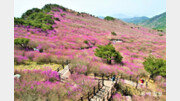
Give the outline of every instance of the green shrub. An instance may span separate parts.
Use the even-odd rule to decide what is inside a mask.
[[[159,34],[159,36],[163,36],[163,34]]]
[[[88,44],[88,41],[86,40],[83,42],[86,44]]]
[[[14,18],[14,24],[17,25],[24,25],[25,23],[25,21],[23,19],[19,18]]]
[[[56,4],[49,4],[45,5],[42,9],[35,8],[28,10],[24,13],[23,14],[21,17],[22,18],[14,18],[14,24],[17,25],[31,26],[35,27],[40,28],[44,31],[48,30],[52,30],[53,29],[52,25],[55,24],[54,20],[60,21],[60,19],[59,18],[55,18],[51,15],[50,15],[46,13],[52,11],[50,10],[57,11],[58,11],[58,7],[59,8],[65,11],[66,11],[66,8],[63,7]]]
[[[54,9],[60,8],[61,9],[64,11],[66,11],[68,9],[64,7],[56,4],[47,4],[41,9],[45,12],[48,12]]]
[[[97,47],[99,48],[96,48],[95,53],[95,55],[102,58],[102,59],[106,59],[108,64],[111,64],[111,61],[114,60],[116,61],[114,62],[121,63],[123,57],[121,56],[119,52],[116,51],[114,47],[110,44],[109,45],[101,46],[101,45]]]
[[[21,17],[24,19],[27,18],[27,17],[35,12],[37,13],[42,11],[40,10],[42,9],[34,8],[29,10],[28,10],[24,13],[23,14]]]
[[[54,18],[55,20],[60,21],[60,19],[58,18]]]
[[[114,32],[111,32],[112,35],[118,35]]]
[[[37,57],[33,60],[37,62],[37,64],[44,64],[45,63],[46,64],[55,62],[54,61],[54,57],[49,55],[41,55]]]
[[[42,53],[43,51],[42,47],[40,50],[39,48],[39,52]]]
[[[133,89],[127,86],[120,82],[116,84],[115,87],[117,90],[118,91],[125,96],[132,96],[133,94]]]
[[[107,16],[103,19],[110,21],[112,21],[116,19],[110,16]]]
[[[17,25],[31,26],[35,27],[40,28],[44,31],[48,30],[52,30],[53,29],[52,24],[53,24],[55,23],[53,19],[52,15],[49,15],[42,12],[32,12],[34,13],[29,13],[25,14],[27,13],[24,14],[24,18],[14,18],[14,24]],[[30,14],[28,17],[27,14]]]
[[[65,15],[67,15],[63,13],[59,15],[63,16],[62,17]]]
[[[31,39],[23,38],[17,38],[14,40],[14,44],[17,45],[21,46],[23,48],[27,48],[29,46],[27,46],[30,40]]]
[[[150,77],[153,78],[156,76],[161,75],[161,76],[166,77],[166,60],[160,59],[158,59],[152,56],[147,57],[149,58],[145,58],[145,61],[143,62],[144,68],[146,71],[150,73]]]

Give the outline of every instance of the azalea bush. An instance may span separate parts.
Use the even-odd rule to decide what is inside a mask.
[[[19,74],[22,76],[19,78],[14,78],[14,84],[15,100],[66,100],[64,99],[71,100],[79,100],[81,96],[87,96],[88,92],[90,93],[94,92],[92,91],[93,87],[97,87],[97,81],[96,81],[92,78],[86,76],[82,74],[74,74],[70,76],[70,80],[65,83],[63,83],[59,80],[61,80],[59,77],[58,72],[52,70],[48,68],[44,68],[43,70],[36,70],[38,69],[30,70],[15,70],[15,74]]]
[[[112,96],[113,101],[126,101],[126,99],[124,95],[123,97],[120,93],[115,93],[117,94],[113,95],[113,98]]]
[[[14,34],[14,38],[23,38],[30,39],[28,46],[33,49],[28,51],[23,49],[19,49],[20,45],[15,45],[14,53],[15,57],[15,68],[22,70],[25,69],[33,70],[34,69],[40,69],[44,70],[43,66],[44,67],[48,66],[54,70],[62,66],[61,63],[65,66],[66,60],[70,60],[69,67],[73,71],[71,79],[68,79],[67,82],[60,83],[58,81],[53,78],[48,81],[46,78],[42,77],[42,81],[39,81],[42,76],[34,74],[25,78],[27,79],[29,78],[29,81],[24,80],[18,84],[22,84],[32,81],[32,82],[36,81],[36,80],[30,78],[34,78],[33,75],[37,78],[38,82],[44,82],[37,86],[35,82],[34,87],[41,90],[39,91],[30,90],[31,85],[23,87],[18,87],[24,89],[16,90],[15,99],[20,100],[27,100],[29,97],[29,100],[54,100],[52,101],[61,100],[79,100],[82,95],[87,96],[87,91],[91,92],[92,88],[96,83],[93,79],[89,78],[93,75],[100,77],[104,75],[104,79],[115,75],[135,82],[139,80],[141,73],[144,73],[146,77],[148,73],[144,68],[143,62],[146,60],[144,58],[151,54],[158,58],[165,60],[166,58],[166,37],[164,33],[163,36],[159,36],[160,32],[142,27],[138,28],[129,26],[120,21],[106,21],[92,16],[88,14],[79,14],[83,16],[77,16],[78,13],[72,10],[64,8],[60,6],[52,4],[48,4],[41,9],[33,9],[29,11],[23,18],[15,18]],[[155,84],[158,85],[158,88],[162,88],[166,85],[165,81],[159,82],[155,80]],[[126,91],[125,86],[123,90],[130,94],[129,95],[136,94],[130,92],[134,92],[138,93],[136,90],[131,88]],[[109,39],[119,39],[124,40],[113,43],[111,45],[107,45],[112,41]],[[46,85],[45,81],[55,85],[50,89],[45,86]],[[54,30],[48,30],[52,27],[46,27],[51,25]],[[112,35],[111,32],[117,33],[116,35]],[[42,31],[42,25],[46,31]],[[152,64],[147,62],[147,66]],[[102,46],[104,48],[99,48],[98,46]],[[30,96],[27,95],[30,91]],[[87,78],[87,84],[85,81]],[[25,19],[30,19],[26,21]],[[55,84],[57,82],[59,83]]]
[[[20,55],[15,55],[14,58],[14,64],[17,65],[21,64],[25,64],[25,62],[29,59],[27,57]]]
[[[63,89],[59,81],[60,80],[57,72],[48,69],[46,70],[18,70],[14,73],[16,74],[17,73],[21,75],[21,77],[19,78],[14,78],[14,84],[15,100],[41,100],[39,99],[43,100],[52,99],[50,95],[56,96],[59,100],[60,99],[63,97],[63,93],[66,94],[61,90]]]
[[[93,68],[90,63],[86,60],[73,59],[70,64],[71,71],[72,71],[76,73],[82,74],[86,74],[86,75],[90,73],[92,68]]]
[[[48,63],[56,63],[56,59],[55,61],[56,57],[56,56],[46,53],[42,53],[40,54],[36,54],[39,56],[37,56],[32,60],[35,61],[39,64]]]

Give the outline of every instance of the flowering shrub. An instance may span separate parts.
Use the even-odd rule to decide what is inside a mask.
[[[133,95],[132,98],[133,101],[158,101],[158,99],[152,96],[147,96],[149,95],[143,96]]]
[[[97,86],[97,81],[96,81],[92,78],[86,76],[82,74],[72,74],[70,77],[71,80],[65,83],[64,84],[60,82],[60,78],[59,77],[58,72],[52,70],[47,68],[44,68],[44,70],[35,70],[37,69],[31,70],[15,70],[15,74],[19,74],[22,76],[18,79],[19,78],[14,78],[14,85],[15,99],[18,100],[38,100],[36,99],[43,100],[53,100],[53,99],[57,100],[64,99],[79,100],[82,95],[87,95],[89,91],[91,94],[92,92],[92,88],[96,86]]]
[[[19,55],[15,55],[14,58],[14,63],[17,64],[24,64],[27,59],[28,61],[28,58],[24,56]]]
[[[126,101],[126,98],[120,94],[119,93],[115,93],[117,94],[113,95],[113,101]]]
[[[144,58],[152,55],[158,58],[166,59],[166,35],[163,33],[141,27],[137,28],[135,26],[126,24],[118,20],[111,21],[107,21],[92,16],[84,13],[78,13],[72,10],[56,5],[52,4],[48,4],[41,9],[33,9],[28,12],[24,17],[29,19],[25,24],[23,18],[18,18],[15,20],[14,33],[14,38],[23,38],[30,39],[28,46],[31,48],[35,48],[38,50],[42,49],[43,53],[35,50],[21,50],[15,44],[14,54],[16,63],[22,65],[15,65],[15,68],[24,69],[24,68],[33,70],[38,68],[41,69],[45,66],[49,66],[55,70],[59,67],[59,64],[64,64],[67,60],[71,60],[69,66],[74,72],[70,80],[65,83],[59,82],[55,79],[56,75],[51,78],[46,77],[44,73],[42,77],[39,72],[32,75],[28,72],[26,77],[22,76],[22,78],[28,79],[23,81],[20,80],[18,84],[15,88],[19,86],[19,90],[15,90],[15,99],[20,100],[51,100],[55,101],[60,100],[79,100],[82,95],[86,96],[87,92],[96,84],[92,79],[88,78],[89,75],[96,74],[96,76],[107,76],[115,75],[122,76],[123,79],[128,79],[136,82],[141,74],[144,73],[146,77],[148,73],[145,71],[143,63],[145,60]],[[111,50],[115,50],[115,56],[111,59],[108,59],[108,63],[111,60],[112,64],[110,65],[103,61],[105,60],[95,55],[95,51],[97,50],[99,45],[104,46],[109,44],[111,39],[119,39],[123,40],[112,43],[113,49]],[[136,93],[130,93],[133,92],[139,93],[135,90],[130,88],[126,89],[125,87],[124,89],[129,95],[133,95]],[[155,82],[160,89],[166,86],[166,80],[162,82]],[[23,87],[19,85],[28,84],[30,81],[33,86],[33,91],[30,84]],[[119,33],[116,36],[112,35],[111,32]],[[47,84],[52,85],[56,85],[51,88],[50,86],[46,87]],[[20,64],[22,63],[26,63],[26,61],[31,65]],[[47,29],[46,31],[42,31],[42,26],[44,26],[43,29]],[[87,83],[82,81],[87,78]],[[42,21],[39,24],[39,17]],[[163,34],[163,36],[159,36],[159,34]],[[114,62],[122,62],[119,64]],[[37,85],[36,81],[38,81],[39,85]],[[43,19],[44,18],[48,21],[44,21]],[[47,30],[52,28],[54,30]],[[29,78],[27,75],[31,75]],[[129,28],[132,26],[134,28]],[[42,15],[42,19],[40,15]]]
[[[59,96],[63,97],[61,93],[63,93],[62,90],[64,88],[60,87],[60,86],[58,73],[56,71],[48,70],[43,71],[41,70],[22,70],[24,71],[20,70],[22,71],[16,71],[16,73],[18,73],[22,76],[18,79],[19,78],[14,78],[14,83],[15,99],[18,100],[28,100],[44,99],[44,100],[49,98],[51,94],[52,94],[57,97],[58,96]],[[53,77],[54,79],[54,81],[50,81],[52,80]],[[50,95],[48,95],[49,93]]]
[[[42,54],[37,54],[39,55],[35,57],[34,60],[35,61],[39,64],[46,63],[53,63],[55,58],[56,57],[46,53],[40,53]]]
[[[92,68],[88,62],[89,61],[83,60],[81,60],[75,59],[71,61],[70,67],[72,71],[80,74],[86,74],[91,72],[90,69]]]

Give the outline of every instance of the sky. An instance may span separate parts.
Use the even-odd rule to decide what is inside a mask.
[[[152,17],[156,15],[160,14],[166,11],[166,0],[14,0],[14,16],[16,17],[20,17],[23,13],[32,8],[41,8],[46,4],[50,4],[48,3],[61,5],[67,8],[80,12],[84,12],[95,15],[96,16],[115,16],[134,17],[138,17],[143,16]]]

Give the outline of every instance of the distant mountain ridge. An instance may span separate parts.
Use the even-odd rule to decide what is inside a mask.
[[[149,19],[148,17],[144,16],[140,17],[138,17],[128,18],[120,19],[126,22],[131,23],[138,24],[143,22]]]
[[[152,28],[153,29],[165,31],[166,29],[166,12],[163,13],[158,15],[157,15],[151,18],[146,17],[144,16],[140,17],[126,18],[120,19],[128,23],[131,23],[143,26],[144,27]]]
[[[138,24],[143,26],[146,27],[153,28],[154,29],[161,30],[165,31],[166,29],[166,12],[163,13],[159,15],[157,15],[147,20],[142,23]]]

